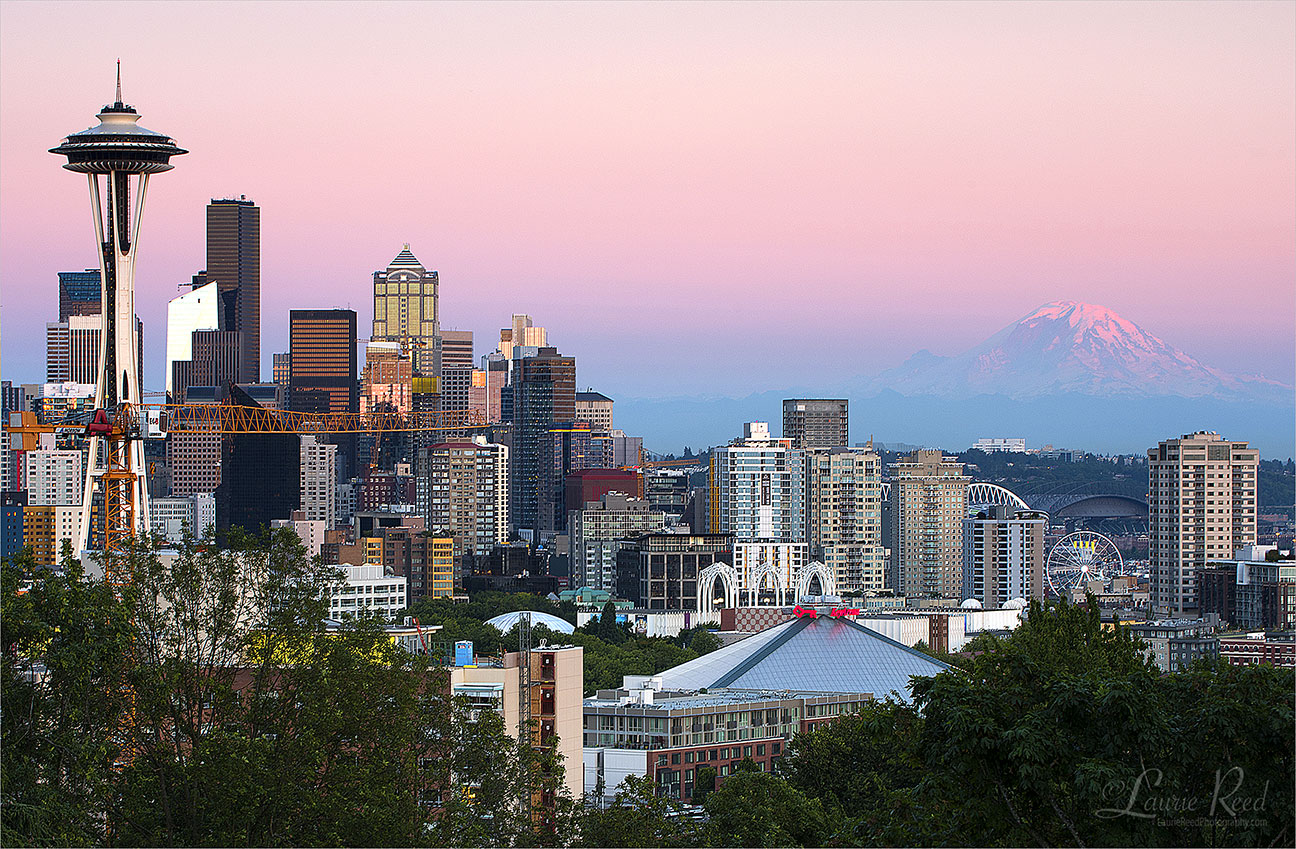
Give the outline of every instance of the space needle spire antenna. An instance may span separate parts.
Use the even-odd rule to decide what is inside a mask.
[[[138,126],[139,114],[122,100],[118,59],[116,101],[98,112],[99,125],[69,135],[48,152],[67,157],[65,169],[87,175],[96,239],[99,246],[101,278],[101,323],[94,421],[87,427],[90,445],[76,553],[91,549],[120,552],[131,538],[149,529],[149,505],[144,450],[135,409],[142,401],[139,344],[134,292],[135,260],[149,176],[172,169],[170,157],[187,153],[166,135]],[[92,539],[97,494],[103,510],[101,527]]]

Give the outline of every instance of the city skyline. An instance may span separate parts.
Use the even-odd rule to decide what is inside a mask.
[[[580,366],[577,381],[616,398],[730,394],[808,384],[826,361],[843,374],[876,374],[923,348],[953,355],[1042,303],[1061,298],[1104,303],[1209,364],[1290,383],[1296,356],[1292,270],[1296,260],[1293,7],[1283,4],[1042,5],[1004,4],[421,6],[196,5],[171,7],[150,40],[122,58],[124,99],[194,152],[154,193],[137,290],[147,334],[145,389],[163,388],[165,304],[204,263],[204,211],[211,198],[247,196],[263,210],[261,377],[269,379],[271,354],[287,350],[289,309],[354,308],[361,328],[371,324],[371,279],[405,244],[441,277],[442,327],[474,330],[478,355],[488,352],[511,313],[529,313]],[[27,382],[44,374],[42,327],[58,315],[57,273],[95,265],[81,189],[44,150],[111,98],[113,59],[91,30],[126,33],[128,24],[75,15],[75,5],[2,4],[0,38],[0,223],[5,377]],[[397,31],[435,41],[438,61],[407,62],[387,40]]]

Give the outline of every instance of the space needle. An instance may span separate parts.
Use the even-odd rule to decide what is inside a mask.
[[[139,369],[139,343],[134,294],[135,261],[149,176],[171,169],[170,157],[187,153],[166,135],[138,126],[139,114],[122,100],[119,61],[115,102],[99,111],[97,126],[69,135],[48,152],[68,157],[64,168],[87,175],[96,237],[100,246],[101,286],[101,329],[94,420],[87,428],[90,448],[76,553],[89,549],[95,494],[100,492],[104,509],[104,550],[121,550],[128,539],[149,529],[149,507],[144,448],[134,410],[142,401]],[[99,176],[106,176],[102,194]]]

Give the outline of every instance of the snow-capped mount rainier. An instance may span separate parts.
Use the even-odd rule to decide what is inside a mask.
[[[1105,307],[1073,301],[1056,301],[1044,305],[965,352],[953,357],[941,357],[923,349],[899,366],[883,372],[868,383],[872,391],[892,390],[903,395],[959,397],[998,395],[1020,400],[1067,393],[1101,396],[1168,396],[1266,401],[1291,401],[1293,388],[1266,379],[1233,375],[1202,363]]]

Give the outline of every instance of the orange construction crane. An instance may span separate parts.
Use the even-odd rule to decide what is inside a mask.
[[[106,441],[110,463],[105,472],[105,551],[123,551],[139,530],[148,528],[148,504],[137,504],[134,496],[137,474],[110,459],[126,456],[122,448],[133,440],[164,437],[169,434],[331,434],[452,431],[482,428],[488,423],[479,411],[455,411],[405,414],[397,412],[336,413],[309,413],[225,404],[123,404],[112,410],[95,410],[88,422],[82,417],[41,425],[33,412],[12,413],[5,430],[18,437],[17,451],[35,450],[41,433],[73,432],[101,437]],[[80,533],[88,540],[88,523]],[[90,518],[83,515],[83,524]]]

